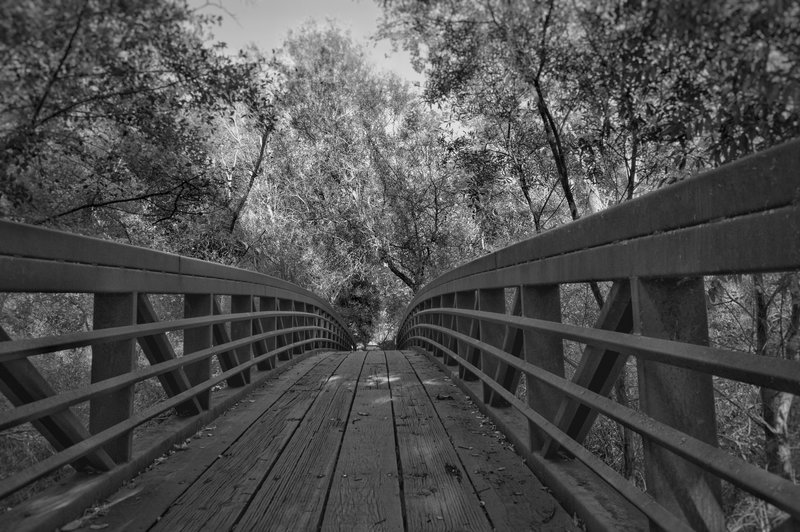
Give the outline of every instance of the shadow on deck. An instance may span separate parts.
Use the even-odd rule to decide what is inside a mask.
[[[423,355],[397,351],[358,352],[314,355],[289,368],[280,378],[270,381],[194,437],[170,457],[163,458],[108,500],[107,513],[83,522],[84,529],[105,525],[112,530],[493,530],[574,530],[571,519],[513,451],[512,447],[443,372]]]

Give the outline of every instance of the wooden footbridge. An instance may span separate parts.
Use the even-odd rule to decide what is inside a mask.
[[[30,422],[52,446],[53,454],[28,467],[0,472],[0,496],[9,501],[48,475],[61,474],[51,486],[0,515],[0,530],[486,530],[724,530],[722,483],[737,487],[785,512],[782,531],[800,527],[800,487],[718,447],[713,380],[727,379],[800,395],[800,361],[770,358],[709,346],[704,276],[800,270],[800,142],[793,142],[685,181],[519,243],[448,272],[417,293],[400,324],[396,351],[357,351],[345,324],[329,304],[297,286],[263,275],[182,257],[9,222],[0,222],[0,292],[88,294],[93,300],[92,329],[21,339],[0,330],[0,390],[8,401],[0,416],[0,437]],[[625,479],[582,445],[600,415],[634,431],[643,441],[646,491]],[[39,370],[36,359],[78,348],[92,353],[89,382],[56,391]],[[600,282],[606,301],[593,328],[562,320],[561,291],[566,284]],[[609,399],[610,390],[629,360],[637,365],[639,407],[633,410]],[[167,399],[134,409],[137,384],[158,381]],[[584,346],[575,371],[565,370],[564,339]],[[180,301],[181,312],[165,312],[159,302],[164,297]],[[523,400],[514,393],[524,375],[527,393]]]

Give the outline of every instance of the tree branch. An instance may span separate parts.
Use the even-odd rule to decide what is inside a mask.
[[[83,5],[80,11],[74,28],[60,59],[58,64],[51,74],[44,91],[37,104],[30,122],[31,129],[35,128],[37,121],[45,102],[48,97],[53,86],[57,80],[60,72],[64,65],[73,47],[76,38],[82,24],[83,19],[88,7],[88,0],[86,0]]]

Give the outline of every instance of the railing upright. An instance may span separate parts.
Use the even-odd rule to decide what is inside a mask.
[[[91,365],[91,382],[95,383],[129,373],[136,368],[136,339],[129,338],[92,346]],[[92,434],[98,433],[128,419],[133,414],[134,386],[132,384],[115,391],[93,397],[90,402],[90,412],[89,429]],[[103,293],[94,295],[93,330],[136,325],[137,320],[136,303],[137,298],[135,293],[120,293],[116,294]],[[117,463],[129,461],[132,453],[132,430],[106,443],[104,448],[110,457]]]
[[[559,377],[564,377],[565,367],[562,338],[532,330],[527,330],[523,333],[524,351],[524,359],[535,366],[542,368]],[[521,308],[523,317],[550,321],[558,323],[562,322],[560,289],[559,285],[548,285],[534,286],[521,286]],[[550,421],[554,419],[561,397],[561,395],[528,373],[526,380],[527,386],[526,392],[528,405]],[[546,435],[534,423],[529,423],[530,445],[531,450],[540,450],[546,441]]]
[[[468,290],[466,291],[458,291],[455,295],[455,304],[457,308],[472,310],[476,308],[477,300],[475,290]],[[474,338],[477,332],[474,326],[474,320],[467,317],[458,316],[456,319],[456,330],[460,333],[468,336]],[[464,354],[464,358],[471,362],[475,362],[475,357],[470,355],[475,349],[464,340],[459,339],[457,343],[459,354]],[[476,380],[477,378],[462,365],[458,365],[458,374],[460,378],[467,380]]]
[[[717,433],[712,376],[708,374],[642,359],[638,364],[640,410],[655,419],[713,446],[717,447]],[[645,336],[707,346],[709,342],[704,284],[701,278],[678,278],[674,279],[633,279],[632,284],[634,332]],[[647,487],[667,509],[694,525],[702,524],[709,530],[723,530],[725,526],[720,481],[712,475],[645,438],[644,446]]]
[[[196,327],[191,327],[184,330],[184,356],[211,348],[213,344],[213,333],[211,325],[200,325]],[[214,296],[210,294],[185,294],[184,299],[184,318],[207,317],[214,315]],[[185,366],[184,370],[191,385],[195,386],[207,381],[211,376],[211,358],[206,358]],[[196,397],[202,409],[208,410],[210,405],[210,389],[199,393]]]

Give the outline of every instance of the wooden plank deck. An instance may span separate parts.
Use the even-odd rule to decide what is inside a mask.
[[[163,459],[111,497],[93,519],[83,521],[81,530],[105,529],[131,531],[216,530],[389,530],[577,530],[571,519],[510,448],[507,442],[439,368],[425,357],[405,350],[318,354],[301,361],[281,376],[258,390],[189,441],[185,448]]]

